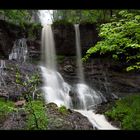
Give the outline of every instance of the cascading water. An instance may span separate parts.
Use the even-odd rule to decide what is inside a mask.
[[[80,105],[79,103],[78,109],[82,109],[86,110],[89,109],[89,108],[101,103],[101,102],[106,100],[104,96],[98,91],[96,91],[92,89],[87,85],[85,84],[85,80],[84,76],[82,60],[81,51],[80,39],[80,35],[79,24],[76,24],[74,25],[75,29],[75,34],[76,46],[77,62],[77,74],[79,79],[79,83],[76,85],[77,91],[77,95],[79,99]]]
[[[45,98],[47,103],[53,102],[57,104],[59,106],[64,105],[67,107],[71,107],[72,105],[71,99],[69,95],[70,87],[70,85],[69,85],[65,82],[60,74],[60,73],[57,72],[56,63],[56,56],[53,35],[51,27],[51,25],[46,25],[48,26],[44,26],[44,27],[42,30],[42,61],[43,63],[41,67],[42,72],[44,80],[44,85],[43,90],[45,94]]]
[[[64,105],[68,108],[72,108],[75,109],[73,106],[71,98],[69,95],[70,89],[71,91],[71,86],[65,82],[63,78],[60,73],[57,72],[57,68],[56,64],[57,64],[56,60],[55,47],[51,25],[46,25],[42,30],[42,64],[41,69],[43,77],[44,83],[43,89],[46,102],[48,103],[53,102],[57,104],[59,106]],[[95,127],[99,129],[116,129],[110,125],[105,119],[103,115],[100,115],[98,118],[102,118],[102,121],[98,119],[97,120],[97,116],[96,114],[91,111],[93,110],[87,111],[87,110],[90,106],[98,103],[102,101],[99,95],[93,90],[86,85],[84,83],[84,77],[82,74],[83,78],[80,79],[83,79],[81,83],[77,84],[78,85],[77,92],[78,97],[81,104],[79,108],[83,110],[75,110],[81,113],[89,119],[89,120],[93,125]]]
[[[91,123],[92,123],[94,128],[99,129],[116,129],[116,128],[112,126],[112,125],[108,123],[104,116],[105,115],[96,114],[92,111],[94,110],[90,110],[90,107],[95,106],[103,102],[104,101],[106,101],[105,97],[103,96],[101,92],[97,91],[96,91],[93,89],[92,89],[85,84],[83,69],[81,53],[80,39],[80,35],[79,26],[77,23],[75,26],[74,24],[75,30],[76,49],[77,59],[77,64],[78,68],[77,75],[78,75],[80,80],[78,84],[77,85],[77,94],[79,99],[80,105],[80,110],[76,110],[88,118]]]
[[[6,69],[5,60],[0,60],[0,88],[3,84],[4,87],[6,85],[4,77],[6,74],[4,71],[5,67]]]
[[[27,48],[26,39],[24,38],[20,39],[19,39],[15,41],[11,52],[9,55],[9,60],[15,60],[19,62],[25,62],[27,58],[28,49]]]
[[[76,48],[77,60],[76,58],[77,62],[77,67],[78,65],[77,69],[77,73],[79,80],[81,83],[85,83],[84,80],[85,82],[83,71],[83,66],[82,61],[81,50],[80,37],[79,24],[76,24],[74,25],[75,29],[75,36],[76,44]]]

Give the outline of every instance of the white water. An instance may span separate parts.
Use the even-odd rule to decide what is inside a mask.
[[[76,87],[77,91],[76,89],[77,93],[76,91],[78,97],[80,100],[80,104],[78,108],[85,110],[89,110],[91,108],[97,107],[95,106],[97,105],[103,102],[103,101],[106,102],[106,98],[103,96],[101,92],[97,91],[96,91],[85,84],[81,83],[80,83],[76,85],[77,89]]]
[[[80,35],[79,24],[76,24],[74,25],[75,29],[75,33],[76,47],[77,69],[77,75],[79,79],[79,82],[76,86],[77,90],[77,95],[80,101],[80,109],[87,110],[90,106],[94,106],[103,102],[104,101],[106,101],[105,97],[101,94],[103,93],[98,92],[93,89],[91,89],[87,84],[86,86],[85,81],[83,69],[82,58],[81,52]]]
[[[91,123],[92,123],[94,128],[101,130],[117,130],[119,129],[113,126],[106,120],[105,116],[100,114],[96,114],[91,110],[88,111],[84,110],[74,110],[82,114],[88,118]]]
[[[70,87],[70,85],[69,85],[65,82],[60,74],[60,73],[57,72],[56,67],[56,56],[54,44],[53,34],[52,32],[51,25],[48,25],[44,27],[42,31],[42,56],[43,66],[41,66],[42,74],[44,79],[44,83],[43,90],[45,94],[45,98],[47,103],[53,102],[57,104],[59,106],[64,105],[67,107],[71,107],[72,103],[71,104],[71,99],[69,95]]]
[[[5,60],[0,60],[0,88],[3,84],[4,87],[6,85],[4,77],[6,74],[6,72],[4,72],[5,67],[6,69]]]
[[[77,60],[76,58],[77,62],[77,67],[78,65],[77,70],[77,74],[80,82],[84,83],[85,80],[83,72],[83,66],[82,61],[81,50],[80,37],[79,24],[76,24],[74,25],[75,29],[75,34],[76,46],[76,50]]]
[[[77,87],[77,95],[79,99],[80,105],[79,105],[81,110],[76,110],[88,118],[89,120],[93,125],[93,127],[97,128],[98,129],[118,129],[109,124],[109,122],[105,119],[104,115],[96,114],[95,114],[92,109],[91,111],[90,108],[94,109],[93,108],[93,107],[101,103],[106,101],[106,99],[102,94],[102,93],[93,89],[92,89],[87,85],[85,83],[83,68],[82,61],[81,51],[80,38],[80,34],[79,26],[78,24],[74,25],[75,29],[76,45],[77,65],[78,66],[77,70],[77,74],[80,80],[78,84],[76,85]]]
[[[48,26],[44,26],[44,28],[42,30],[42,60],[44,65],[49,69],[56,71],[56,55],[55,48],[54,39],[51,27],[50,25],[46,25]]]
[[[15,60],[19,62],[25,62],[27,58],[28,49],[27,48],[26,39],[24,38],[20,39],[19,39],[15,41],[11,52],[9,55],[9,60]]]
[[[63,78],[60,73],[58,73],[56,68],[57,68],[56,64],[57,64],[56,60],[56,56],[52,30],[50,25],[46,26],[45,26],[42,31],[42,61],[43,63],[41,67],[42,75],[43,75],[44,85],[42,89],[43,89],[46,102],[47,103],[53,102],[57,104],[59,106],[64,105],[68,108],[72,108],[74,109],[71,98],[69,95],[70,89],[71,91],[71,86],[65,82]],[[110,125],[106,120],[103,115],[96,114],[91,110],[86,110],[88,109],[92,106],[96,105],[100,103],[105,99],[101,93],[99,92],[97,92],[90,88],[85,84],[84,83],[84,76],[80,79],[83,79],[82,83],[77,84],[77,95],[79,99],[80,103],[80,110],[76,110],[88,118],[89,120],[93,125],[93,127],[95,127],[98,129],[116,129],[116,128]]]

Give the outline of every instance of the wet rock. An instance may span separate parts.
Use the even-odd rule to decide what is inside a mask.
[[[55,103],[51,102],[53,103],[46,104],[47,109],[48,108],[57,109],[58,107]]]
[[[35,61],[40,59],[41,45],[40,46],[41,38],[40,40],[41,34],[41,28],[35,29],[34,34],[34,39],[32,40],[31,41],[30,36],[29,34],[31,30],[32,26],[26,26],[26,30],[24,30],[21,26],[17,25],[7,22],[4,20],[0,20],[0,58],[8,59],[9,55],[10,54],[13,47],[14,41],[20,38],[24,38],[23,37],[27,38],[28,46],[29,57],[32,59],[33,57]]]
[[[15,107],[21,107],[25,105],[25,100],[23,100],[15,102]]]
[[[65,66],[64,67],[64,71],[69,73],[74,72],[74,69],[72,65],[67,65]]]
[[[126,64],[122,64],[121,62],[117,62],[113,60],[111,60],[107,58],[91,58],[90,60],[83,64],[84,69],[85,81],[89,86],[99,91],[106,97],[107,101],[110,101],[133,94],[140,94],[140,74],[136,72],[128,72],[124,71],[124,66],[125,68]],[[62,75],[65,81],[69,83],[70,85],[74,85],[77,84],[78,79],[76,71],[76,59],[74,55],[73,57],[66,56],[63,62],[63,64],[59,64],[59,67],[61,67],[59,71]],[[66,72],[64,69],[65,65],[66,67],[68,65],[72,65],[75,70],[72,72]],[[74,96],[74,92],[72,91],[70,91],[70,96],[72,97]]]
[[[98,105],[97,106],[95,112],[98,114],[103,114],[107,111],[111,109],[115,104],[115,100],[111,100],[113,101],[109,101],[105,103],[105,102]]]
[[[75,47],[75,30],[73,24],[64,25],[64,24],[55,24],[51,26],[53,27],[54,39],[55,41],[57,54],[71,56],[76,54]],[[95,44],[96,44],[97,40],[99,40],[98,33],[96,29],[96,24],[92,23],[94,24],[80,24],[79,28],[80,28],[81,45],[82,51],[84,55],[88,48]]]
[[[93,126],[92,125],[87,118],[78,112],[74,111],[70,109],[67,110],[67,113],[63,114],[64,113],[59,112],[59,109],[56,104],[52,103],[50,103],[46,105],[48,120],[48,129],[51,130],[93,130]]]

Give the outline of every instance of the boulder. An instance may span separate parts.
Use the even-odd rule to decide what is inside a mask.
[[[15,102],[15,104],[16,107],[20,107],[24,106],[26,101],[25,100],[22,100]]]
[[[48,129],[51,130],[93,130],[93,126],[92,125],[87,118],[87,117],[84,116],[78,112],[75,111],[70,109],[67,109],[66,113],[61,113],[59,110],[59,109],[56,104],[52,103],[50,103],[46,105],[47,114],[48,120]]]

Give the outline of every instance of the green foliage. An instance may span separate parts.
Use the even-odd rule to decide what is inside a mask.
[[[40,83],[40,78],[38,73],[34,73],[32,76],[27,79],[28,80],[23,83],[25,85],[32,85],[33,87],[37,87]]]
[[[63,114],[67,114],[68,112],[67,108],[63,105],[59,107],[58,110],[59,112]]]
[[[136,62],[135,65],[130,66],[126,68],[126,72],[127,71],[137,70],[140,69],[140,62]]]
[[[44,105],[41,101],[32,101],[27,103],[25,108],[28,114],[27,125],[27,129],[30,130],[46,130],[47,128],[47,124],[48,122],[45,110],[45,106]]]
[[[0,123],[1,123],[7,118],[8,114],[14,111],[14,106],[13,102],[9,101],[5,101],[1,99],[0,100]]]
[[[16,78],[16,82],[17,86],[19,85],[23,87],[25,89],[23,93],[22,93],[25,99],[28,100],[33,95],[33,91],[36,95],[38,92],[37,98],[42,100],[42,96],[40,96],[41,93],[38,89],[39,86],[41,82],[40,77],[38,73],[34,73],[31,75],[30,76],[26,75],[26,78],[23,78],[18,67],[16,65],[16,76],[15,76]]]
[[[26,22],[25,27],[29,28],[28,29],[28,38],[33,39],[35,39],[37,36],[37,31],[41,30],[42,26],[41,24],[37,23],[33,23],[27,24]]]
[[[131,95],[133,96],[128,96],[124,98],[117,101],[116,102],[115,106],[110,110],[109,109],[106,113],[105,111],[105,115],[109,117],[110,119],[121,122],[121,125],[122,129],[129,130],[140,130],[140,108],[139,110],[140,104],[140,96],[138,95]]]
[[[75,24],[76,23],[82,23],[89,22],[87,23],[101,22],[105,22],[109,21],[112,15],[111,13],[115,11],[113,10],[109,10],[103,9],[105,10],[55,10],[53,14],[54,22],[57,21],[67,21],[67,22]]]
[[[26,87],[26,90],[23,94],[26,100],[27,100],[32,97],[33,91],[36,95],[38,93],[37,90],[41,81],[40,80],[39,74],[35,73],[31,76],[29,77],[28,78],[28,79],[23,82],[22,85],[25,89]],[[38,100],[40,98],[41,99],[39,95],[38,96]],[[39,94],[41,94],[40,91]]]
[[[24,26],[22,25],[26,22],[24,21],[29,22],[31,18],[31,17],[28,11],[29,10],[0,10],[0,14],[3,15],[4,19],[9,21],[10,22],[15,23],[13,24],[18,24],[22,26]]]
[[[109,54],[113,57],[112,58],[128,64],[128,68],[125,69],[128,71],[138,69],[140,68],[139,64],[140,58],[140,13],[132,12],[128,12],[127,10],[123,10],[119,12],[118,15],[119,18],[115,17],[112,20],[112,22],[100,25],[100,31],[99,35],[102,39],[102,40],[98,42],[95,46],[91,47],[87,52],[86,56],[82,59],[85,61],[91,54],[97,54],[102,55]]]
[[[27,103],[25,107],[25,110],[28,115],[27,128],[25,129],[32,130],[39,130],[43,129],[43,130],[47,129],[47,119],[44,105],[42,101],[32,101],[32,96],[33,92],[35,92],[40,83],[40,78],[38,73],[34,73],[30,76],[26,75],[26,77],[24,81],[21,79],[23,78],[20,73],[20,71],[17,66],[16,69],[16,81],[17,85],[19,84],[21,86],[25,89],[26,89],[23,94],[25,99],[26,99]]]
[[[41,24],[40,23],[36,23],[32,22],[32,18],[33,14],[32,12],[37,12],[37,10],[0,10],[0,14],[2,19],[12,23],[15,24],[20,25],[23,29],[27,30],[27,27],[30,27],[28,33],[29,31],[29,37],[31,38],[35,38],[36,33],[34,32],[38,29],[42,28]]]

